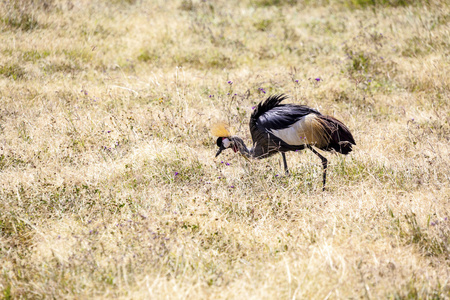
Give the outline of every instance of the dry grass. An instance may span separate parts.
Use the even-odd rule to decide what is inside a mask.
[[[0,290],[2,298],[98,298],[323,299],[359,298],[378,299],[450,299],[450,85],[450,8],[447,1],[369,0],[311,1],[297,0],[197,1],[99,1],[17,0],[0,2]],[[248,123],[251,107],[272,93],[289,93],[292,102],[306,104],[341,119],[353,131],[358,147],[347,157],[330,155],[328,190],[321,192],[321,167],[317,158],[310,152],[287,154],[292,176],[282,176],[281,156],[251,163],[229,152],[215,160],[215,139],[208,133],[211,124],[221,119],[234,125],[234,131],[249,141]]]

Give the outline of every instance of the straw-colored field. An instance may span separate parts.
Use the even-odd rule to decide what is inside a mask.
[[[306,0],[154,1],[119,1],[14,0],[0,3],[0,298],[253,299],[450,299],[450,4],[444,0],[366,0],[310,1]],[[308,105],[343,121],[351,129],[357,144],[349,156],[322,152],[329,160],[327,190],[322,192],[321,162],[310,150],[286,154],[292,175],[285,177],[280,154],[264,160],[248,161],[229,150],[215,159],[217,148],[210,125],[223,120],[231,125],[233,132],[251,144],[248,122],[253,106],[276,92],[290,95],[288,102]]]

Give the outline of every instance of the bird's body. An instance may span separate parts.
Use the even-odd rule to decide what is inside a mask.
[[[282,154],[286,173],[288,173],[285,152],[301,150],[308,148],[321,158],[324,169],[324,186],[325,188],[327,159],[311,147],[313,146],[326,151],[335,151],[343,154],[347,154],[352,151],[352,145],[356,145],[353,137],[348,128],[340,121],[332,117],[323,115],[316,110],[303,105],[287,104],[280,103],[287,98],[285,95],[275,95],[269,97],[266,101],[262,102],[256,107],[251,116],[249,125],[253,143],[253,147],[249,149],[239,137],[233,136],[219,136],[217,143],[219,150],[216,156],[222,151],[227,148],[232,148],[236,152],[238,151],[245,156],[250,158],[265,158],[279,152]]]

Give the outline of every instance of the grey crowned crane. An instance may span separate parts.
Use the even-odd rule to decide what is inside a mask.
[[[327,151],[335,151],[345,155],[352,151],[352,145],[356,145],[353,136],[347,127],[340,121],[330,116],[323,115],[318,111],[303,105],[287,104],[280,103],[288,97],[282,94],[272,96],[257,105],[251,115],[249,125],[254,147],[249,149],[241,138],[231,135],[224,126],[220,125],[213,130],[213,134],[218,136],[217,142],[218,150],[216,157],[224,150],[230,148],[248,158],[255,158],[262,159],[273,155],[279,152],[282,156],[286,174],[289,174],[285,152],[301,150],[308,148],[321,159],[323,167],[323,190],[325,190],[327,164],[328,160],[312,147]]]

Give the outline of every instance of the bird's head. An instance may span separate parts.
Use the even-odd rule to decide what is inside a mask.
[[[218,123],[214,125],[213,126],[211,130],[212,134],[218,137],[217,142],[216,142],[219,149],[217,153],[216,152],[216,157],[224,150],[230,148],[232,148],[235,152],[239,151],[236,143],[234,139],[231,135],[226,124],[222,123]]]
[[[237,145],[232,137],[219,137],[217,140],[217,145],[219,148],[218,152],[216,153],[216,157],[224,150],[230,148],[232,148],[235,153],[236,151],[237,153],[238,149]]]

